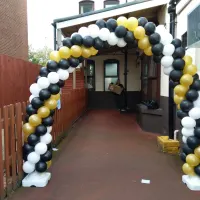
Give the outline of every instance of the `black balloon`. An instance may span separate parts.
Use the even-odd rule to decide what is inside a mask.
[[[198,91],[200,90],[200,80],[195,80],[190,87],[190,89],[194,89]]]
[[[173,39],[172,43],[170,44],[172,44],[176,47],[174,48],[177,48],[182,46],[182,43],[180,39]]]
[[[193,103],[187,100],[183,100],[180,105],[181,110],[184,112],[189,112],[193,107]]]
[[[54,60],[49,60],[47,63],[47,69],[52,72],[57,72],[58,68],[58,66],[57,62],[53,61]]]
[[[200,139],[198,139],[198,138],[194,136],[191,136],[187,138],[187,143],[188,147],[194,150],[196,148],[200,145]]]
[[[78,59],[80,64],[81,63],[84,61],[84,57],[80,56]]]
[[[52,152],[51,151],[47,151],[45,154],[41,155],[41,161],[45,162],[49,162],[48,161],[52,160]]]
[[[58,80],[60,81],[56,84],[61,88],[64,87],[65,83],[66,82],[62,80]]]
[[[40,138],[35,134],[30,134],[27,139],[28,144],[32,145],[30,146],[35,146],[40,140]]]
[[[172,65],[175,70],[183,70],[183,69],[185,65],[185,61],[183,59],[179,58],[178,58],[174,60]]]
[[[32,152],[34,152],[34,147],[27,143],[25,143],[23,147],[23,152],[24,154],[28,154]]]
[[[199,75],[197,74],[196,73],[193,77],[193,80],[198,80],[199,79]]]
[[[174,88],[180,83],[176,82],[175,82],[171,80],[170,79],[169,84],[170,88]]]
[[[149,36],[149,40],[150,44],[154,45],[159,43],[161,39],[160,35],[158,33],[154,33]]]
[[[137,40],[135,40],[132,42],[127,43],[127,47],[130,48],[137,48],[138,47],[138,43]]]
[[[186,96],[187,100],[192,101],[198,100],[197,99],[199,96],[198,92],[196,90],[192,89],[188,90],[188,92],[186,94]]]
[[[169,76],[171,79],[172,80],[175,82],[178,82],[182,76],[183,74],[183,72],[179,70],[172,70]]]
[[[108,19],[108,21],[106,23],[106,27],[108,28],[110,32],[115,32],[115,30],[117,26],[117,21],[116,20],[111,18],[112,19]]]
[[[200,127],[200,119],[195,120],[196,122],[196,127]]]
[[[30,103],[29,106],[28,104],[26,108],[26,112],[28,115],[32,115],[37,113],[37,110],[34,108],[33,107]]]
[[[162,54],[158,56],[154,55],[153,57],[153,61],[156,63],[160,63],[163,56]]]
[[[103,41],[104,50],[105,49],[109,49],[110,47],[110,46],[107,41]]]
[[[42,125],[37,126],[35,131],[35,135],[39,137],[40,136],[42,136],[46,134],[47,132],[47,127],[41,124]]]
[[[93,45],[96,50],[101,50],[102,49],[104,44],[102,40],[98,37],[94,39],[94,45]]]
[[[179,119],[183,119],[184,117],[188,116],[187,112],[183,112],[182,110],[177,110],[177,116]]]
[[[55,95],[59,93],[60,91],[60,87],[56,84],[50,84],[49,88],[48,86],[48,90],[49,90],[51,94]]]
[[[117,26],[117,28],[115,30],[115,34],[118,38],[122,38],[126,36],[127,31],[125,27],[123,26]]]
[[[69,68],[70,67],[69,62],[67,59],[61,59],[58,64],[58,67],[65,70]]]
[[[182,150],[186,155],[194,153],[193,149],[190,148],[187,144],[183,144],[182,149]]]
[[[196,127],[194,130],[194,135],[198,138],[200,138],[200,127]]]
[[[46,68],[48,67],[43,67],[39,69],[41,70],[40,71],[39,75],[42,77],[47,77],[49,73],[48,69]]]
[[[96,21],[96,25],[101,29],[101,28],[105,28],[106,26],[106,22],[102,19]]]
[[[73,57],[69,58],[69,60],[70,66],[74,68],[78,66],[80,62],[79,63],[79,59]]]
[[[143,28],[146,24],[147,22],[148,24],[148,20],[144,17],[140,17],[138,20],[138,24],[139,26],[143,26]]]
[[[41,101],[39,97],[36,97],[32,99],[31,104],[33,108],[38,109],[42,106],[44,105],[43,101]]]
[[[52,143],[48,143],[50,144],[47,144],[47,150],[52,152]]]
[[[83,41],[83,40],[80,34],[74,34],[71,39],[71,40],[74,45],[78,45],[81,46]]]
[[[63,46],[65,46],[69,48],[70,48],[74,45],[73,44],[71,40],[71,38],[67,37],[68,38],[64,38],[63,42]]]
[[[194,171],[199,177],[200,175],[200,165],[199,165],[195,167],[194,166]]]
[[[50,91],[47,89],[42,89],[39,93],[39,98],[43,101],[49,99],[51,95]]]
[[[36,163],[35,168],[36,171],[41,173],[46,171],[47,169],[47,164],[45,162],[39,161],[40,162]]]
[[[92,47],[94,43],[94,40],[91,36],[87,36],[83,38],[83,45],[88,48]]]
[[[50,110],[50,116],[54,116],[55,112],[55,110]]]
[[[185,49],[183,47],[180,47],[176,48],[173,54],[173,58],[183,58],[185,55]]]
[[[153,55],[160,56],[162,53],[164,47],[162,43],[159,43],[152,46],[152,51]]]
[[[183,162],[186,162],[186,156],[187,156],[183,151],[181,154],[180,152],[180,157]]]
[[[149,22],[147,23],[146,23],[144,27],[146,35],[150,36],[152,34],[155,32],[156,26],[153,22]]]
[[[29,117],[31,116],[27,115],[24,117],[24,120],[26,123],[29,122]]]
[[[42,121],[42,124],[45,126],[52,126],[54,121],[52,117],[50,116],[46,118],[45,117]]]
[[[124,40],[126,43],[130,43],[134,42],[135,38],[134,35],[132,31],[127,31],[126,36],[125,34]]]

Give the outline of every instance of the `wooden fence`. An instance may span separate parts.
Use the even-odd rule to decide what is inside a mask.
[[[0,152],[0,199],[2,199],[18,187],[21,183],[23,176],[22,163],[23,165],[22,152],[23,139],[22,132],[22,126],[25,115],[26,102],[19,103],[13,104],[6,106],[4,106],[3,109],[0,109],[0,149],[3,149]],[[61,109],[56,111],[54,118],[55,122],[54,123],[52,132],[53,138],[53,144],[61,137],[64,132],[68,130],[75,120],[83,113],[86,108],[87,102],[87,91],[84,89],[75,89],[61,95]]]

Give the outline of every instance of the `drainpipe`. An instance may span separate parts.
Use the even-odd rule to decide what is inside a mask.
[[[125,95],[125,106],[127,109],[127,80],[128,68],[127,70],[128,64],[128,59],[127,61],[128,57],[128,53],[127,48],[124,53],[124,81]]]
[[[176,111],[176,107],[173,100],[174,94],[173,87],[170,86],[170,82],[171,80],[169,78],[169,91],[168,108],[168,123],[169,135],[169,139],[174,139],[174,135],[176,116],[175,118]],[[176,0],[171,0],[169,3],[168,12],[170,16],[170,32],[172,35],[174,39],[175,36],[175,28],[176,22],[175,24],[176,14]]]
[[[56,30],[57,26],[56,28],[56,23],[52,23],[52,25],[54,28],[54,50],[56,50],[56,45],[57,41],[56,34]]]

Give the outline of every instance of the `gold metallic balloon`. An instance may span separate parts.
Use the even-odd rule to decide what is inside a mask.
[[[60,99],[60,93],[59,93],[55,95],[51,95],[50,99],[52,99],[56,100],[56,101]]]
[[[98,52],[98,50],[97,50],[93,47],[90,48],[91,52],[91,56],[92,54],[93,56],[97,54]]]
[[[198,157],[193,154],[189,154],[188,156],[187,154],[186,161],[190,166],[194,167],[200,164],[200,161]]]
[[[82,48],[82,56],[85,58],[89,58],[92,54],[91,50],[89,48],[83,47]]]
[[[46,162],[47,166],[47,169],[49,169],[52,164],[52,163],[51,159],[50,161]]]
[[[29,124],[31,123],[26,123],[22,126],[24,127],[22,128],[23,130],[25,141],[29,135],[35,132],[35,127],[31,125]]]
[[[185,96],[185,95],[189,88],[185,86],[181,85],[177,85],[174,89],[175,94],[177,94],[179,96]]]
[[[187,163],[184,163],[184,165],[182,167],[183,172],[187,175],[194,176],[195,175],[194,168]]]
[[[180,104],[185,98],[182,96],[174,95],[174,101],[176,104]]]
[[[196,74],[197,70],[197,66],[192,64],[190,65],[188,65],[184,67],[183,72],[184,74],[188,74],[192,75],[192,76]]]
[[[64,46],[59,49],[59,53],[61,58],[67,59],[71,56],[70,51],[71,50],[67,47]]]
[[[128,18],[127,23],[127,29],[130,31],[134,31],[138,26],[138,22],[137,18],[133,17],[129,17],[131,18]]]
[[[178,104],[177,107],[178,110],[180,110],[180,104]]]
[[[39,108],[37,112],[39,116],[39,117],[44,118],[48,117],[50,114],[50,109],[48,108],[49,107],[43,106]]]
[[[127,29],[128,22],[127,18],[123,16],[120,16],[117,20],[117,25],[120,26],[120,25],[126,27]]]
[[[57,105],[57,101],[54,99],[48,99],[47,102],[46,100],[44,105],[51,110],[56,109]]]
[[[198,147],[194,150],[194,152],[195,156],[199,158],[200,160],[200,146]]]
[[[76,58],[80,57],[82,53],[82,51],[81,47],[77,45],[73,45],[70,50],[72,56]]]
[[[185,62],[185,66],[191,65],[193,61],[192,57],[187,55],[186,54],[183,58],[183,59]]]
[[[148,48],[144,49],[144,51],[145,55],[150,56],[154,55],[153,54],[152,51],[152,47],[150,45]]]
[[[29,117],[29,121],[30,125],[35,127],[41,124],[42,122],[42,121],[41,117],[37,114],[34,114]]]
[[[58,62],[62,59],[61,58],[60,55],[58,51],[52,51],[50,54],[50,60],[52,60]]]
[[[139,40],[138,43],[138,47],[143,50],[149,47],[150,45],[150,44],[149,40],[147,36],[145,36],[145,37]]]
[[[185,74],[181,77],[180,82],[183,86],[190,86],[193,82],[193,77],[189,74]]]
[[[145,30],[142,26],[138,26],[134,31],[134,35],[136,39],[140,39],[139,40],[145,37]]]

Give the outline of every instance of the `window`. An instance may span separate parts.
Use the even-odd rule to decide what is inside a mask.
[[[104,3],[104,8],[106,8],[114,6],[119,4],[119,0],[105,0]]]
[[[94,2],[89,0],[86,0],[79,2],[79,14],[81,14],[89,12],[94,10]]]
[[[108,88],[110,83],[113,82],[111,83],[116,83],[117,80],[119,76],[119,61],[117,60],[105,60],[104,63],[104,91],[109,91]]]
[[[87,86],[88,90],[93,91],[95,91],[95,61],[91,60],[87,60],[87,66],[86,70],[87,76]]]
[[[182,36],[182,47],[185,48],[187,47],[187,32],[185,32]]]

